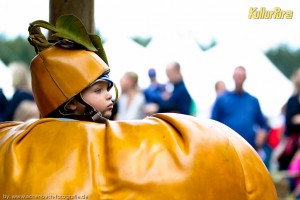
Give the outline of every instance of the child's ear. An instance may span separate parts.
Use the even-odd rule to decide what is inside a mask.
[[[76,101],[74,98],[73,100],[69,102],[66,106],[67,109],[71,111],[75,111],[77,108],[77,102],[74,101]]]

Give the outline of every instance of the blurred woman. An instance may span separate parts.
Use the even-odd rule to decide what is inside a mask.
[[[145,115],[143,111],[143,107],[145,103],[145,97],[143,93],[140,89],[138,85],[138,75],[134,72],[126,72],[121,79],[120,82],[122,93],[118,101],[118,105],[117,120],[122,120],[141,119],[145,117]]]
[[[288,99],[285,110],[285,130],[284,135],[281,139],[281,144],[284,144],[283,152],[279,158],[279,165],[280,163],[279,169],[282,170],[286,170],[290,164],[291,160],[298,148],[297,141],[299,137],[300,131],[300,68],[298,68],[296,72],[294,74],[292,78],[293,84],[294,82],[294,94]]]
[[[3,121],[12,121],[14,117],[17,108],[20,104],[22,102],[25,100],[32,101],[34,101],[30,83],[30,78],[29,71],[27,67],[24,63],[20,62],[14,62],[9,65],[9,69],[11,70],[13,83],[12,82],[13,87],[15,90],[13,95],[11,99],[8,101],[3,118]]]
[[[286,128],[285,135],[284,139],[286,140],[286,145],[284,153],[287,153],[285,163],[280,163],[286,166],[287,166],[290,178],[290,189],[294,194],[297,199],[300,199],[300,145],[299,141],[300,137],[300,68],[298,68],[294,75],[292,79],[295,87],[295,93],[288,100],[286,108]]]

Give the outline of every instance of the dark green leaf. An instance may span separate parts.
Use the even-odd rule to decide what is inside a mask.
[[[90,40],[89,35],[86,30],[82,22],[78,18],[73,15],[64,15],[60,17],[59,17],[56,22],[56,33],[52,35],[54,36],[71,40],[77,43],[82,45],[91,51],[97,51],[93,44]]]

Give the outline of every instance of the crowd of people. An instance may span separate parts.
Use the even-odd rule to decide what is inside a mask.
[[[226,125],[235,131],[242,137],[256,150],[268,169],[273,162],[278,165],[277,169],[287,171],[287,178],[289,182],[290,190],[297,198],[300,198],[300,141],[299,135],[300,131],[300,68],[294,75],[293,80],[295,88],[295,92],[287,101],[286,105],[283,106],[282,113],[285,117],[285,122],[275,136],[274,131],[270,126],[267,119],[261,109],[258,99],[254,96],[246,91],[244,86],[247,76],[247,71],[245,67],[241,66],[237,66],[232,75],[235,86],[233,90],[228,90],[224,82],[220,80],[215,83],[216,98],[211,110],[211,119],[218,121]],[[173,112],[188,115],[194,115],[194,102],[185,84],[181,69],[180,63],[176,62],[171,62],[166,64],[166,75],[168,79],[167,83],[158,83],[156,71],[153,67],[148,70],[149,84],[148,88],[140,88],[138,82],[138,74],[132,71],[126,72],[120,80],[121,94],[112,109],[109,119],[114,120],[131,120],[142,119],[152,114],[162,112]],[[25,121],[34,118],[39,118],[40,114],[38,110],[31,90],[30,81],[28,74],[28,67],[21,63],[14,63],[9,66],[12,72],[14,92],[13,96],[9,100],[0,89],[0,121]],[[66,106],[70,109],[77,103],[72,101]],[[274,137],[277,141],[274,144]]]
[[[121,89],[121,94],[117,102],[117,111],[114,119],[120,120],[124,120],[141,119],[152,114],[157,113],[168,112],[172,112],[189,115],[192,115],[192,110],[193,100],[186,87],[183,78],[181,71],[181,65],[177,62],[169,62],[166,67],[166,75],[168,78],[168,83],[159,83],[156,77],[156,71],[153,67],[148,70],[148,74],[150,82],[149,86],[146,88],[140,88],[138,84],[138,75],[134,72],[126,72],[123,76],[120,81]],[[171,87],[167,87],[167,84],[171,84]]]

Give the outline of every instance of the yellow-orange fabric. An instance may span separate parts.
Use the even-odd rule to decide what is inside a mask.
[[[35,100],[40,111],[42,117],[45,117],[65,102],[69,100],[88,86],[107,70],[110,68],[107,65],[96,53],[85,50],[64,49],[56,46],[52,46],[39,53],[32,61],[30,66],[32,81],[32,88]]]
[[[183,200],[195,199],[200,200],[272,200],[277,199],[275,188],[271,178],[266,168],[253,148],[235,132],[226,126],[218,122],[185,115],[168,113],[170,114],[157,114],[142,120],[124,121],[109,121],[105,124],[70,120],[64,121],[58,119],[46,118],[32,122],[18,123],[5,123],[0,125],[0,192],[1,198],[5,195],[28,195],[32,197],[39,195],[62,197],[69,195],[91,199],[133,199],[170,200],[174,199]]]

